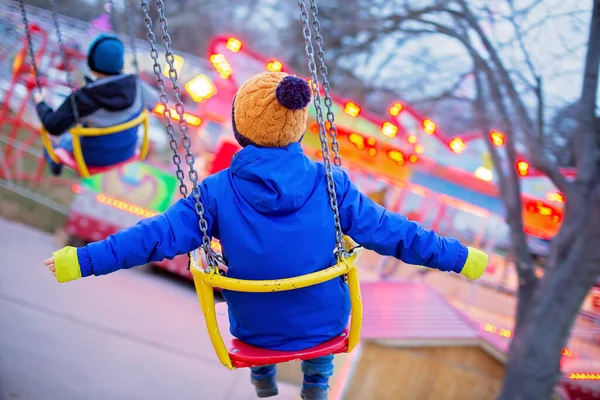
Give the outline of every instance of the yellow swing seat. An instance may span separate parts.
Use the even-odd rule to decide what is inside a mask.
[[[292,278],[273,280],[245,280],[226,277],[211,268],[204,269],[202,262],[202,253],[199,248],[190,254],[190,267],[209,336],[219,361],[228,369],[261,366],[297,360],[310,359],[330,354],[335,354],[352,351],[359,341],[362,322],[362,306],[358,274],[356,266],[361,250],[355,247],[348,258],[340,259],[337,264],[320,271]],[[213,288],[219,288],[238,292],[259,293],[278,292],[298,289],[319,284],[346,274],[351,303],[351,315],[349,325],[341,335],[315,347],[299,351],[278,351],[259,348],[249,345],[229,334],[227,305],[223,303],[215,305]],[[351,251],[353,243],[349,238],[345,238],[346,250]],[[222,337],[221,330],[227,333]]]
[[[69,131],[72,137],[73,145],[73,154],[63,149],[58,148],[54,149],[49,135],[43,125],[40,132],[43,144],[51,159],[56,163],[63,164],[77,172],[80,176],[86,178],[96,174],[105,172],[121,165],[140,160],[144,160],[147,156],[149,148],[149,114],[147,110],[143,110],[136,118],[127,122],[114,126],[102,128],[89,128],[79,125],[73,128]],[[144,134],[141,149],[137,151],[133,157],[120,163],[108,166],[97,167],[87,166],[82,153],[80,137],[103,136],[118,133],[140,125],[144,126]]]

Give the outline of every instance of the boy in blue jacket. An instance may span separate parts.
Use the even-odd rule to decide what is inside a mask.
[[[236,154],[229,168],[208,177],[199,185],[210,235],[219,239],[229,261],[227,275],[234,278],[255,280],[288,278],[324,269],[336,263],[334,223],[328,197],[324,165],[311,160],[303,153],[300,143],[305,131],[311,92],[304,80],[282,73],[264,72],[250,79],[239,88],[233,106],[233,127],[235,136],[243,149]],[[341,278],[298,290],[274,293],[243,293],[222,291],[229,308],[230,330],[233,335],[250,345],[273,350],[301,350],[320,344],[340,334],[348,323],[350,307],[347,285]],[[400,215],[386,210],[359,191],[341,168],[334,168],[334,176],[343,232],[364,247],[409,263],[462,274],[472,279],[478,278],[486,268],[487,256],[479,250],[465,247],[455,239],[441,237]],[[45,262],[60,283],[92,275],[97,276],[186,253],[201,246],[202,238],[194,205],[194,197],[190,196],[177,202],[163,214],[145,220],[104,240],[79,248],[66,247]],[[327,399],[328,380],[333,372],[333,355],[302,362],[304,382],[301,394],[303,399]],[[252,368],[251,380],[259,397],[276,396],[275,366]]]
[[[153,88],[143,83],[138,76],[122,73],[124,62],[124,45],[117,36],[101,34],[92,42],[88,51],[88,65],[94,78],[86,78],[87,84],[66,98],[55,112],[44,100],[44,93],[34,93],[34,100],[40,121],[49,134],[61,137],[57,146],[73,153],[72,137],[66,132],[76,124],[71,101],[71,96],[75,97],[76,106],[80,116],[80,121],[84,126],[100,128],[118,125],[129,121],[139,116],[144,107],[151,109],[157,102],[159,96]],[[124,131],[104,136],[81,138],[81,146],[84,159],[88,166],[110,166],[127,160],[135,155],[138,138],[138,128],[134,127]],[[62,164],[54,163],[46,153],[46,158],[53,175],[57,176],[62,173]]]

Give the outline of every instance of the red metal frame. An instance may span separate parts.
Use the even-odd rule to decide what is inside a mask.
[[[4,160],[3,169],[0,173],[1,178],[9,178],[36,183],[40,182],[42,178],[49,179],[58,184],[71,184],[63,178],[59,179],[44,176],[46,161],[44,157],[31,156],[37,159],[33,172],[25,172],[20,169],[22,158],[30,156],[29,149],[39,140],[39,129],[24,120],[24,116],[32,96],[34,90],[37,90],[33,67],[29,59],[27,36],[23,36],[21,49],[17,54],[10,82],[3,99],[4,106],[0,111],[0,126],[10,126],[10,130],[7,135],[8,143],[4,150],[3,155]],[[35,55],[37,65],[41,64],[42,58],[47,56],[49,60],[48,65],[52,68],[60,69],[62,60],[57,59],[58,52],[49,50],[48,43],[48,33],[37,24],[30,24],[30,31],[33,37],[41,36],[41,43]],[[9,115],[10,104],[15,92],[15,87],[19,84],[23,84],[27,91],[18,106],[14,117]],[[52,87],[58,84],[63,84],[65,82],[51,81],[45,76],[39,76],[40,84],[44,87]],[[75,59],[84,59],[85,55],[74,49],[66,48],[68,56]],[[24,130],[30,132],[18,139],[19,132]],[[18,142],[18,146],[13,144]]]

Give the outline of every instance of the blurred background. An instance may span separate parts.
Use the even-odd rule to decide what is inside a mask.
[[[598,58],[600,54],[600,2],[568,0],[410,1],[320,0],[318,11],[342,162],[359,189],[391,211],[401,213],[433,230],[489,252],[491,262],[478,282],[410,265],[366,251],[359,264],[364,306],[364,335],[359,350],[339,357],[330,399],[437,399],[548,398],[548,386],[556,399],[600,398],[600,173],[598,107]],[[47,171],[37,116],[30,98],[37,89],[18,1],[0,1],[0,249],[0,399],[252,399],[254,395],[245,369],[231,372],[219,365],[207,335],[184,256],[102,278],[58,287],[43,266],[43,260],[62,245],[79,245],[101,239],[144,218],[163,212],[180,197],[163,116],[165,106],[157,103],[150,118],[150,152],[148,158],[84,178],[70,170],[55,178]],[[266,69],[309,77],[297,1],[263,0],[164,0],[169,35],[197,167],[202,177],[227,167],[238,147],[232,138],[231,105],[236,89],[249,77]],[[67,56],[60,53],[49,0],[25,1],[33,48],[48,103],[57,108],[70,92],[67,72],[80,87],[88,73],[86,57],[89,44],[100,32],[115,32],[126,46],[126,72],[138,72],[146,83],[157,86],[147,37],[148,27],[137,1],[59,0],[54,6]],[[154,2],[150,2],[150,19],[170,107],[175,104],[164,55],[164,36]],[[297,365],[281,366],[281,398],[297,399],[301,379]],[[316,112],[311,108],[303,149],[312,158],[321,159]],[[518,393],[540,393],[539,397],[517,397]]]

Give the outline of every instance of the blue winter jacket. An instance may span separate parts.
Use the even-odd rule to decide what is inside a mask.
[[[229,168],[206,178],[200,185],[202,202],[206,205],[210,234],[219,239],[229,263],[228,276],[243,279],[276,279],[292,277],[324,269],[336,262],[334,255],[335,239],[333,218],[328,199],[324,166],[310,160],[303,152],[299,143],[283,148],[260,148],[249,146],[238,152]],[[350,308],[347,285],[339,278],[314,286],[292,291],[259,294],[224,291],[224,296],[229,306],[231,334],[250,344],[274,350],[299,350],[317,345],[341,333],[347,324]],[[387,210],[360,193],[342,169],[334,169],[334,176],[343,232],[366,248],[382,254],[396,257],[410,264],[423,265],[445,271],[460,272],[467,258],[467,249],[455,239],[441,237],[400,215]],[[78,256],[83,276],[104,274],[188,252],[200,246],[202,237],[194,207],[193,197],[178,201],[163,214],[141,221],[136,225],[78,250]]]
[[[75,103],[83,126],[100,128],[118,125],[129,121],[139,116],[144,107],[151,108],[158,102],[158,92],[141,81],[136,75],[120,74],[91,81],[68,97],[63,102],[55,112],[46,102],[39,103],[36,108],[39,118],[48,133],[54,136],[59,136],[66,132],[75,125],[71,97],[75,96]],[[81,137],[81,146],[84,159],[88,166],[107,166],[128,160],[135,155],[138,138],[138,126],[123,131],[103,136]]]

